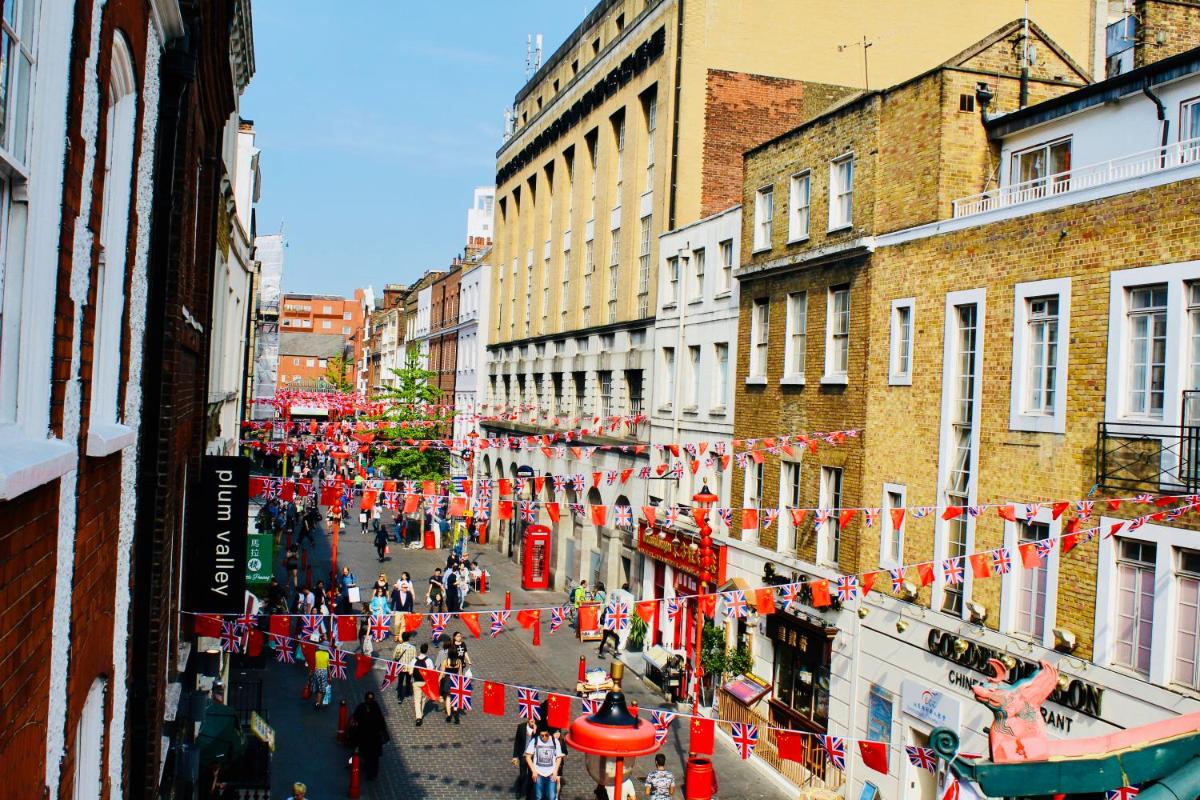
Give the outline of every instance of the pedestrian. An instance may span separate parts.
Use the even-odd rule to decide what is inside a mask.
[[[459,588],[461,597],[461,608],[465,609],[469,606],[467,599],[472,587],[470,568],[465,560],[460,562],[458,569],[456,583]]]
[[[402,572],[401,576],[396,582],[392,590],[391,595],[393,610],[397,612],[409,613],[413,611],[414,588],[408,572]]]
[[[359,521],[361,529],[361,533],[364,534],[367,532],[369,518],[367,509],[360,507],[359,514]]]
[[[518,725],[514,736],[512,756],[512,765],[518,767],[518,774],[513,786],[513,795],[520,800],[531,800],[533,793],[533,784],[532,773],[529,766],[524,757],[527,745],[537,737],[537,722],[529,718]]]
[[[435,568],[433,575],[429,579],[428,586],[425,599],[430,613],[441,612],[444,610],[445,586],[443,583],[441,568]]]
[[[298,584],[299,550],[297,544],[292,544],[287,547],[285,555],[285,567],[289,574],[292,588],[296,588]]]
[[[297,535],[297,543],[302,546],[306,538],[315,547],[314,527],[310,516],[306,514],[299,517],[296,527]]]
[[[429,647],[428,643],[421,643],[419,652],[411,668],[411,673],[413,684],[414,707],[415,715],[415,726],[420,727],[423,723],[423,719],[427,696],[424,688],[426,683],[425,674],[422,670],[433,670],[433,663],[428,654]]]
[[[448,568],[443,575],[442,579],[445,590],[446,611],[453,613],[461,612],[461,594],[458,586],[456,573],[454,569]]]
[[[287,800],[306,800],[307,796],[307,785],[301,782],[294,782],[292,789],[293,794]]]
[[[675,795],[675,776],[665,768],[666,758],[664,754],[660,753],[655,756],[655,770],[648,774],[645,780],[646,798],[668,798]]]
[[[388,550],[388,539],[385,530],[381,527],[375,527],[374,543],[378,556],[378,562],[383,563]]]
[[[464,674],[470,677],[471,673],[472,661],[468,651],[464,637],[461,631],[456,631],[447,646],[448,649],[453,651],[457,658],[462,662]]]
[[[460,651],[451,644],[446,650],[440,669],[443,674],[441,680],[441,693],[447,723],[460,724],[460,709],[453,704],[451,693],[451,677],[456,676],[462,676],[465,670],[464,659],[459,655]],[[465,654],[465,644],[461,652]],[[461,640],[461,633],[456,634]]]
[[[314,666],[311,677],[312,694],[314,698],[314,709],[319,710],[327,704],[326,693],[330,687],[328,670],[330,658],[330,652],[323,648],[319,648],[314,655]]]
[[[380,572],[372,588],[372,592],[382,589],[385,593],[391,588],[385,572]]]
[[[342,508],[339,503],[335,503],[331,508],[328,515],[328,522],[333,535],[337,537],[342,521]]]
[[[410,641],[412,634],[406,631],[402,633],[393,653],[393,659],[400,664],[400,672],[397,678],[397,700],[403,702],[413,690],[413,684],[412,667],[417,657],[418,650]]]
[[[340,578],[340,585],[343,594],[349,594],[349,589],[357,586],[357,580],[355,575],[351,570],[349,566],[344,566]]]
[[[584,578],[575,588],[572,593],[571,601],[576,611],[587,600],[587,582]]]
[[[592,599],[603,609],[606,605],[606,601],[607,597],[605,585],[603,582],[598,582],[596,586],[596,590]]]
[[[615,656],[619,647],[619,637],[616,631],[609,625],[610,609],[607,605],[601,608],[600,624],[601,630],[601,637],[599,646],[597,652],[598,658],[603,658],[605,654],[605,645],[612,639],[612,650]]]
[[[353,740],[361,756],[363,776],[368,780],[375,780],[378,775],[380,758],[383,746],[390,738],[383,712],[376,700],[374,692],[368,691],[363,702],[353,712],[354,727]]]
[[[534,788],[534,800],[557,800],[557,794],[559,778],[559,770],[563,756],[558,740],[553,737],[547,727],[539,725],[536,737],[526,745],[525,758],[533,776]]]
[[[392,610],[389,604],[388,596],[385,590],[376,588],[373,596],[369,604],[370,613],[376,615],[388,614]]]

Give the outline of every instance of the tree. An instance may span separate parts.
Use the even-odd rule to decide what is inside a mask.
[[[430,419],[426,406],[438,403],[444,393],[431,381],[436,377],[436,373],[423,367],[416,347],[407,351],[404,367],[391,370],[397,381],[397,387],[380,390],[375,398],[389,406],[380,418],[397,424],[380,431],[380,440],[435,440],[443,438],[445,422],[449,422],[451,417],[438,417],[439,425],[431,426],[403,427],[404,423],[424,423]],[[382,451],[374,460],[374,465],[389,477],[413,480],[436,480],[448,476],[449,454],[442,447],[430,447],[423,452],[414,447],[401,447]]]
[[[351,392],[354,387],[348,376],[349,364],[343,355],[338,355],[328,360],[324,381],[331,391],[342,392]]]

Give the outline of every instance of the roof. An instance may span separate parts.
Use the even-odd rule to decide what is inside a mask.
[[[280,333],[279,351],[280,355],[320,357],[325,358],[331,358],[344,355],[346,346],[346,339],[339,335],[298,333]]]
[[[984,123],[992,137],[997,138],[1093,107],[1114,101],[1148,88],[1200,72],[1200,47],[1192,49],[1068,93],[1016,111],[986,119]]]

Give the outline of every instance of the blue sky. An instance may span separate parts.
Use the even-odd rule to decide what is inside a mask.
[[[546,58],[580,22],[593,3],[576,0],[461,0],[457,2],[417,3],[406,0],[353,0],[339,4],[309,0],[253,0],[256,73],[242,100],[242,116],[255,121],[264,189],[257,210],[258,233],[286,232],[284,291],[351,295],[356,286],[408,283],[429,268],[443,267],[461,250],[473,187],[492,183],[505,110],[524,81],[525,35],[543,33]]]

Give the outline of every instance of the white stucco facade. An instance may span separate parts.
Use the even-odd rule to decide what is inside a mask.
[[[479,391],[481,366],[485,363],[486,351],[484,340],[488,324],[490,305],[488,294],[491,267],[486,261],[474,267],[465,267],[460,283],[455,392],[454,399],[455,412],[454,439],[464,439],[471,433],[480,431],[475,417],[479,414]]]

